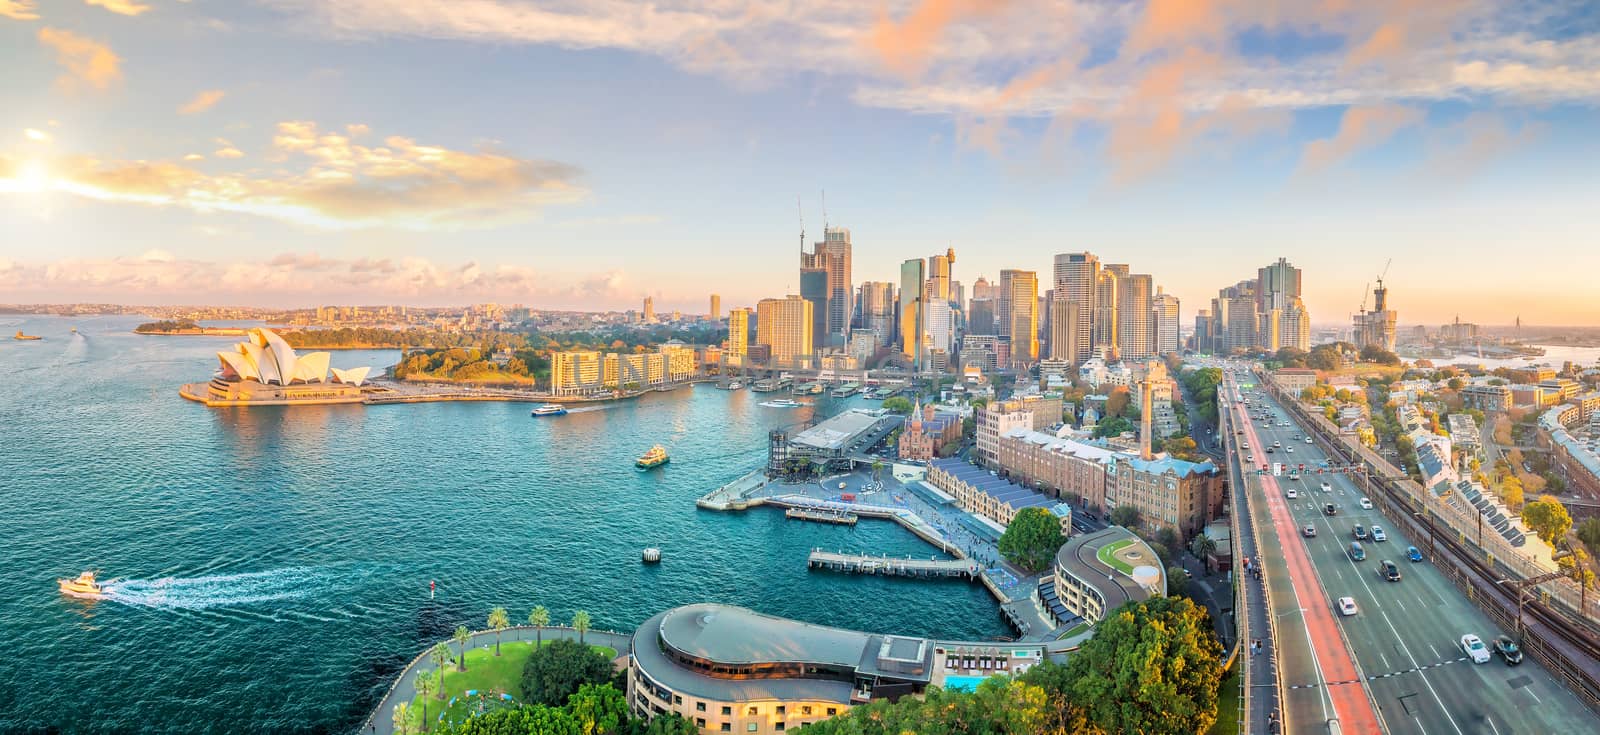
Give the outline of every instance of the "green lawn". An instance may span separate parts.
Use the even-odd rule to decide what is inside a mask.
[[[1218,710],[1216,723],[1208,730],[1208,735],[1219,735],[1236,734],[1239,730],[1238,724],[1240,700],[1239,678],[1240,664],[1236,663],[1221,682],[1218,689]]]
[[[1056,640],[1064,640],[1080,634],[1090,627],[1089,622],[1081,622],[1069,629],[1055,636]]]
[[[444,686],[446,694],[443,702],[439,701],[436,694],[431,693],[427,704],[429,725],[437,724],[441,706],[447,705],[453,697],[458,701],[445,709],[447,722],[460,722],[480,706],[477,698],[468,699],[462,694],[470,689],[489,694],[492,701],[501,692],[510,693],[519,703],[525,701],[520,687],[522,669],[535,647],[535,641],[504,640],[501,644],[501,655],[496,658],[492,642],[488,648],[479,647],[469,648],[466,655],[467,671],[457,672],[454,660],[445,667]],[[421,698],[417,697],[410,703],[414,728],[422,722]],[[425,675],[437,686],[438,674],[430,661],[423,664]],[[591,645],[593,649],[605,656],[608,660],[616,657],[616,651],[608,647]],[[452,652],[458,649],[451,644]]]
[[[1103,563],[1125,574],[1131,574],[1133,570],[1130,565],[1115,557],[1115,553],[1135,543],[1133,539],[1124,539],[1106,545],[1100,548],[1097,553],[1097,558]]]

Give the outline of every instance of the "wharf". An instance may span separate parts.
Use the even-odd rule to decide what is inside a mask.
[[[785,510],[785,517],[791,519],[853,526],[857,524],[859,517],[856,513],[793,507]]]
[[[975,579],[982,573],[982,567],[976,562],[963,559],[949,560],[921,559],[851,554],[814,549],[808,556],[808,568],[858,574],[933,578],[952,578]]]

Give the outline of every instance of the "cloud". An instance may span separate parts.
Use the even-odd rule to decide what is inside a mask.
[[[34,142],[47,143],[52,141],[52,136],[47,132],[32,128],[28,128],[23,131],[24,137],[28,140]]]
[[[886,7],[881,13],[866,40],[888,68],[905,77],[917,77],[929,63],[936,42],[952,23],[967,17],[994,12],[1008,4],[1006,0],[920,0],[902,22],[896,23],[890,18]]]
[[[201,154],[195,153],[190,153],[183,156],[183,161],[200,161],[205,160],[205,156]]]
[[[288,252],[257,260],[215,261],[179,257],[165,250],[151,250],[133,258],[72,258],[32,264],[0,259],[0,291],[58,300],[114,298],[139,302],[205,301],[215,303],[236,303],[241,294],[271,301],[252,305],[275,307],[303,307],[334,301],[397,303],[461,303],[487,300],[537,304],[550,308],[603,308],[633,301],[636,291],[622,272],[555,274],[519,264],[440,263],[424,258],[329,258],[314,252]]]
[[[314,121],[289,121],[278,124],[273,140],[275,155],[281,159],[275,169],[208,174],[177,161],[106,160],[84,155],[65,155],[43,160],[0,154],[0,191],[32,191],[40,189],[101,201],[188,208],[200,212],[236,212],[326,228],[383,227],[423,230],[485,227],[536,216],[545,205],[580,202],[588,193],[577,181],[581,172],[572,165],[554,161],[523,158],[488,149],[465,151],[425,144],[403,136],[388,136],[380,146],[359,146],[343,135],[321,132]],[[243,156],[227,139],[219,139],[215,157],[227,159]]]
[[[101,7],[114,13],[127,16],[136,16],[150,10],[152,6],[140,4],[132,0],[84,0],[88,5]]]
[[[1415,108],[1393,105],[1375,105],[1371,106],[1354,106],[1346,109],[1341,118],[1339,127],[1332,137],[1310,141],[1304,148],[1300,168],[1305,171],[1319,171],[1335,164],[1360,151],[1380,145],[1400,130],[1420,123],[1424,117],[1422,111]]]
[[[58,62],[67,69],[68,74],[58,79],[58,84],[69,89],[82,85],[104,90],[122,78],[120,66],[122,60],[104,44],[68,31],[45,27],[37,33],[40,42],[56,50]]]
[[[191,100],[178,108],[178,113],[185,115],[194,114],[208,110],[225,96],[224,90],[207,90],[199,93]]]
[[[0,16],[18,20],[36,20],[40,17],[36,14],[37,7],[36,0],[0,0]]]

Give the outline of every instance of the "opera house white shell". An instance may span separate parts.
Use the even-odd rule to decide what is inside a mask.
[[[317,352],[300,355],[278,335],[266,328],[254,328],[247,331],[248,341],[235,344],[232,351],[217,352],[221,367],[221,377],[225,380],[251,380],[267,385],[287,386],[292,384],[329,382],[330,352]],[[332,382],[358,386],[362,384],[370,371],[369,366],[342,370],[332,369]]]

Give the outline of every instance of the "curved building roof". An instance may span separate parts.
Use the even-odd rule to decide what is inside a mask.
[[[270,330],[263,328],[252,328],[247,333],[248,341],[235,344],[232,351],[217,352],[223,377],[257,381],[264,384],[287,385],[297,382],[326,382],[330,368],[330,353],[317,352],[300,355],[282,338]],[[333,370],[334,381],[359,385],[365,380],[369,368],[357,368],[349,370]]]
[[[817,625],[766,615],[745,608],[709,603],[681,606],[665,613],[660,625],[661,637],[668,645],[686,655],[727,664],[751,664],[771,662],[798,662],[857,667],[872,636],[864,633]]]

